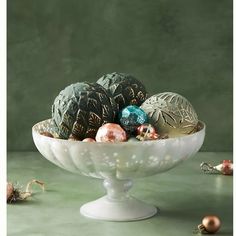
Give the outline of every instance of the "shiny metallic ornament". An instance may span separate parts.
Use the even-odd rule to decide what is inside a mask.
[[[216,233],[219,229],[221,225],[221,221],[220,221],[219,217],[218,217],[214,215],[208,215],[210,216],[205,216],[202,220],[202,224],[199,224],[198,226],[198,230],[200,233],[207,234],[212,234]]]
[[[136,133],[137,127],[145,123],[147,123],[148,119],[148,117],[146,113],[140,108],[139,107],[134,105],[132,105],[125,107],[119,114],[119,120],[121,125],[129,134],[133,134]]]
[[[172,92],[165,92],[154,95],[146,100],[140,107],[147,113],[149,118],[149,122],[154,126],[157,131],[159,135],[168,135],[168,137],[173,137],[182,136],[193,132],[198,123],[198,118],[196,113],[193,107],[187,99],[180,95]]]
[[[123,142],[127,140],[127,136],[125,131],[120,125],[113,123],[108,123],[106,124],[105,124],[99,128],[95,138],[97,142]]]
[[[203,161],[200,165],[200,168],[206,173],[219,173],[225,175],[233,175],[233,164],[231,160],[223,160],[222,163],[219,164],[215,166],[212,166],[211,164],[204,162]]]
[[[139,134],[135,137],[141,141],[152,140],[154,140],[158,138],[158,134],[156,132],[155,128],[150,124],[144,124],[140,126],[137,129],[137,134]]]

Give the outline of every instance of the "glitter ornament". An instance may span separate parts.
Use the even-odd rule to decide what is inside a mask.
[[[149,140],[154,140],[158,138],[158,134],[156,132],[155,128],[150,124],[144,124],[140,126],[137,129],[137,134],[136,138],[142,141]]]
[[[129,105],[135,105],[139,106],[145,101],[147,97],[147,93],[144,85],[134,77],[133,76],[128,74],[122,73],[112,72],[114,73],[107,74],[101,77],[97,82],[99,84],[105,88],[110,94],[118,105],[119,109],[120,110]]]
[[[154,95],[146,100],[140,107],[147,113],[149,118],[149,122],[155,127],[159,135],[168,135],[169,137],[173,137],[182,136],[194,132],[195,128],[198,123],[198,118],[196,113],[193,107],[187,99],[180,95],[175,93],[169,92],[165,92]]]
[[[122,127],[130,134],[136,134],[137,127],[145,123],[147,123],[148,119],[147,114],[140,108],[134,105],[130,105],[123,109],[119,114],[119,121]]]
[[[105,124],[99,128],[95,138],[97,142],[123,142],[127,140],[127,136],[125,131],[120,125],[113,123],[108,123],[106,124]]]

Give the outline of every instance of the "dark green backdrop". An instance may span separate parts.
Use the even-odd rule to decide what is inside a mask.
[[[232,151],[232,4],[231,0],[105,0],[49,0],[45,1],[31,0],[8,0],[8,87],[7,91],[8,127],[8,150],[35,150],[31,135],[31,127],[35,123],[51,116],[51,105],[55,97],[65,86],[78,81],[95,81],[102,75],[113,71],[130,73],[144,82],[150,94],[168,91],[177,92],[188,98],[195,108],[199,116],[207,125],[207,132],[205,142],[202,150],[213,151]]]

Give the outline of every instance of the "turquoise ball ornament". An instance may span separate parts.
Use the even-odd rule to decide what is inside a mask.
[[[121,125],[126,131],[127,133],[131,135],[133,134],[135,135],[137,131],[137,128],[141,125],[148,122],[148,117],[146,113],[139,107],[135,105],[130,105],[121,110],[121,111],[119,114],[119,121]]]

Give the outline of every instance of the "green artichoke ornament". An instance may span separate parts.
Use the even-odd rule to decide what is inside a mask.
[[[59,94],[55,99],[52,108],[52,121],[54,125],[55,129],[54,131],[58,134],[59,138],[66,139],[72,137],[79,140],[83,140],[85,138],[95,138],[98,128],[104,124],[107,123],[113,122],[115,117],[117,113],[117,105],[114,100],[104,88],[98,84],[94,83],[82,82],[77,82],[79,83],[72,84],[68,86],[63,90]]]
[[[134,77],[133,76],[128,74],[122,73],[112,72],[114,73],[107,74],[98,79],[97,84],[99,84],[105,88],[110,94],[118,105],[118,109],[121,110],[125,107],[129,105],[135,105],[139,106],[145,101],[147,97],[147,93],[144,85]]]

